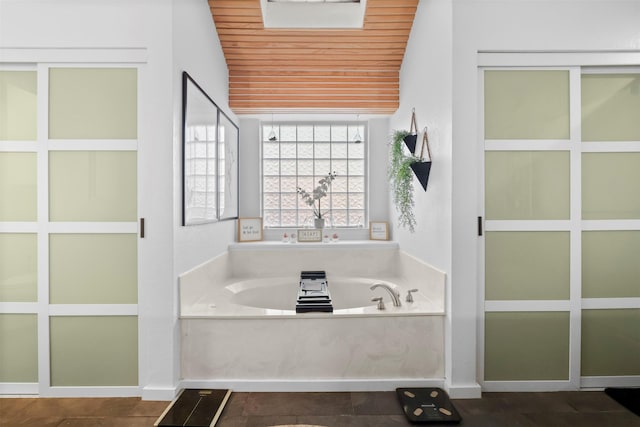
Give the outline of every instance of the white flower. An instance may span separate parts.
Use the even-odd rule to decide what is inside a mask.
[[[305,203],[313,208],[313,213],[316,218],[322,218],[325,213],[321,211],[321,199],[327,195],[327,192],[332,182],[336,177],[336,172],[331,172],[318,181],[318,186],[310,193],[299,187],[296,189]]]

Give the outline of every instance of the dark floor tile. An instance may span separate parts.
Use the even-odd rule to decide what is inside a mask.
[[[365,393],[356,392],[352,393],[233,393],[216,427],[268,427],[291,424],[305,424],[332,427],[390,427],[411,425],[403,414],[394,392],[379,392]],[[553,393],[484,393],[481,399],[451,400],[463,418],[461,426],[474,427],[640,427],[640,419],[602,392],[557,392]],[[170,402],[142,401],[138,398],[89,398],[77,399],[55,398],[1,398],[0,403],[0,427],[36,426],[41,427],[151,427]]]
[[[216,422],[216,427],[246,427],[247,419],[249,417],[243,416],[223,416]]]
[[[133,397],[131,398],[118,398],[98,399],[94,399],[93,405],[90,405],[90,409],[94,411],[91,415],[98,416],[110,417],[115,416],[132,415],[132,413],[138,405],[141,399],[139,398]]]
[[[485,393],[482,399],[451,400],[460,412],[465,414],[502,413],[534,413],[540,411],[543,407],[545,411],[554,412],[576,412],[576,409],[568,403],[564,394],[550,393]]]
[[[532,420],[522,414],[512,413],[483,413],[485,414],[467,415],[462,416],[462,420],[459,426],[470,427],[547,427],[541,425],[539,426]]]
[[[251,393],[239,393],[233,392],[230,397],[225,406],[222,415],[225,416],[243,416],[245,408],[247,404],[247,400],[250,394]]]
[[[486,398],[480,399],[455,399],[451,401],[462,417],[473,415],[492,414],[505,412],[509,412],[510,403],[508,398],[500,398],[496,397],[490,399]]]
[[[78,418],[68,418],[61,422],[57,427],[108,427],[113,425],[111,419],[100,418],[84,417],[80,417]],[[128,421],[126,425],[129,425]]]
[[[165,409],[169,406],[171,402],[163,401],[149,401],[139,400],[130,410],[126,415],[131,416],[153,417],[153,416],[157,417],[164,412]]]
[[[403,411],[395,392],[352,392],[351,396],[353,408],[356,415],[403,415]]]
[[[313,416],[298,416],[294,424],[309,425],[317,426],[336,427],[345,427],[350,426],[349,421],[347,421],[354,417],[351,415],[328,415],[324,416],[320,415]]]
[[[157,419],[156,417],[79,417],[77,418],[67,418],[56,426],[61,427],[120,427],[124,426],[129,427],[151,427]]]
[[[283,415],[349,415],[353,414],[353,409],[351,403],[350,393],[250,393],[245,404],[243,415],[252,416]]]
[[[344,427],[386,427],[411,426],[411,425],[404,415],[357,415],[347,418],[348,423]]]
[[[563,412],[572,413],[577,412],[576,408],[571,404],[568,398],[571,395],[567,392],[539,392],[535,393],[525,393],[523,396],[516,396],[516,400],[523,405],[523,413],[535,412],[540,412],[542,407],[544,411],[551,412]],[[522,399],[529,400],[531,401],[528,403],[522,402]]]
[[[627,410],[624,407],[604,393],[603,391],[586,391],[584,392],[566,392],[566,397],[564,398],[568,404],[578,411],[583,412],[621,411],[622,412]]]
[[[3,422],[7,423],[7,420],[15,416],[19,416],[22,414],[26,413],[28,406],[32,404],[36,399],[34,398],[0,398],[0,425],[3,425]]]
[[[280,425],[292,424],[296,424],[296,417],[289,415],[280,415],[276,416],[247,416],[245,427],[268,427]]]
[[[68,398],[37,398],[26,409],[31,413],[46,416],[77,417],[100,417],[126,415],[130,413],[136,406],[139,401],[139,398],[84,398],[80,399]]]
[[[5,427],[31,426],[44,427],[57,427],[65,419],[60,417],[34,416],[30,416],[27,412],[21,416],[13,417],[9,418],[3,415],[0,415],[0,426]]]

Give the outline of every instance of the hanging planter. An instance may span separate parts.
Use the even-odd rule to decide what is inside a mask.
[[[412,155],[414,155],[417,141],[417,137],[418,133],[417,130],[417,126],[415,113],[415,109],[416,108],[412,109],[411,122],[409,133],[402,139]]]
[[[431,167],[431,155],[430,151],[427,131],[427,127],[425,127],[422,142],[420,155],[417,161],[410,164],[411,168],[425,191],[427,190],[427,186]],[[426,146],[426,148],[429,160],[423,160],[424,150]]]

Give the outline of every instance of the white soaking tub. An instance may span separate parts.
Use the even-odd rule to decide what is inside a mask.
[[[351,252],[346,249],[282,251],[244,250],[224,255],[180,276],[181,387],[231,388],[237,391],[333,391],[392,390],[401,386],[440,387],[444,385],[444,295],[445,277],[443,273],[385,246],[383,250],[366,252],[367,247]],[[300,270],[314,269],[315,264],[326,272],[334,309],[332,313],[317,312],[297,313],[295,309]],[[362,269],[373,274],[369,277],[351,275],[344,254],[351,260],[358,256],[370,260],[372,267]],[[383,288],[369,289],[378,282],[399,290],[402,306],[394,307],[388,292]],[[401,267],[385,276],[374,269],[389,260]],[[266,269],[272,265],[290,270],[279,276]],[[382,296],[386,308],[380,311],[371,299]],[[413,294],[414,302],[405,302],[407,289],[420,289]],[[262,262],[255,272],[242,270],[239,266],[255,265]],[[272,274],[255,277],[265,271]]]

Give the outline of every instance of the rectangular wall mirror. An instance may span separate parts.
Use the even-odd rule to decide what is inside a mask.
[[[194,225],[238,218],[238,159],[239,129],[187,72],[183,72],[183,182],[182,225]]]

